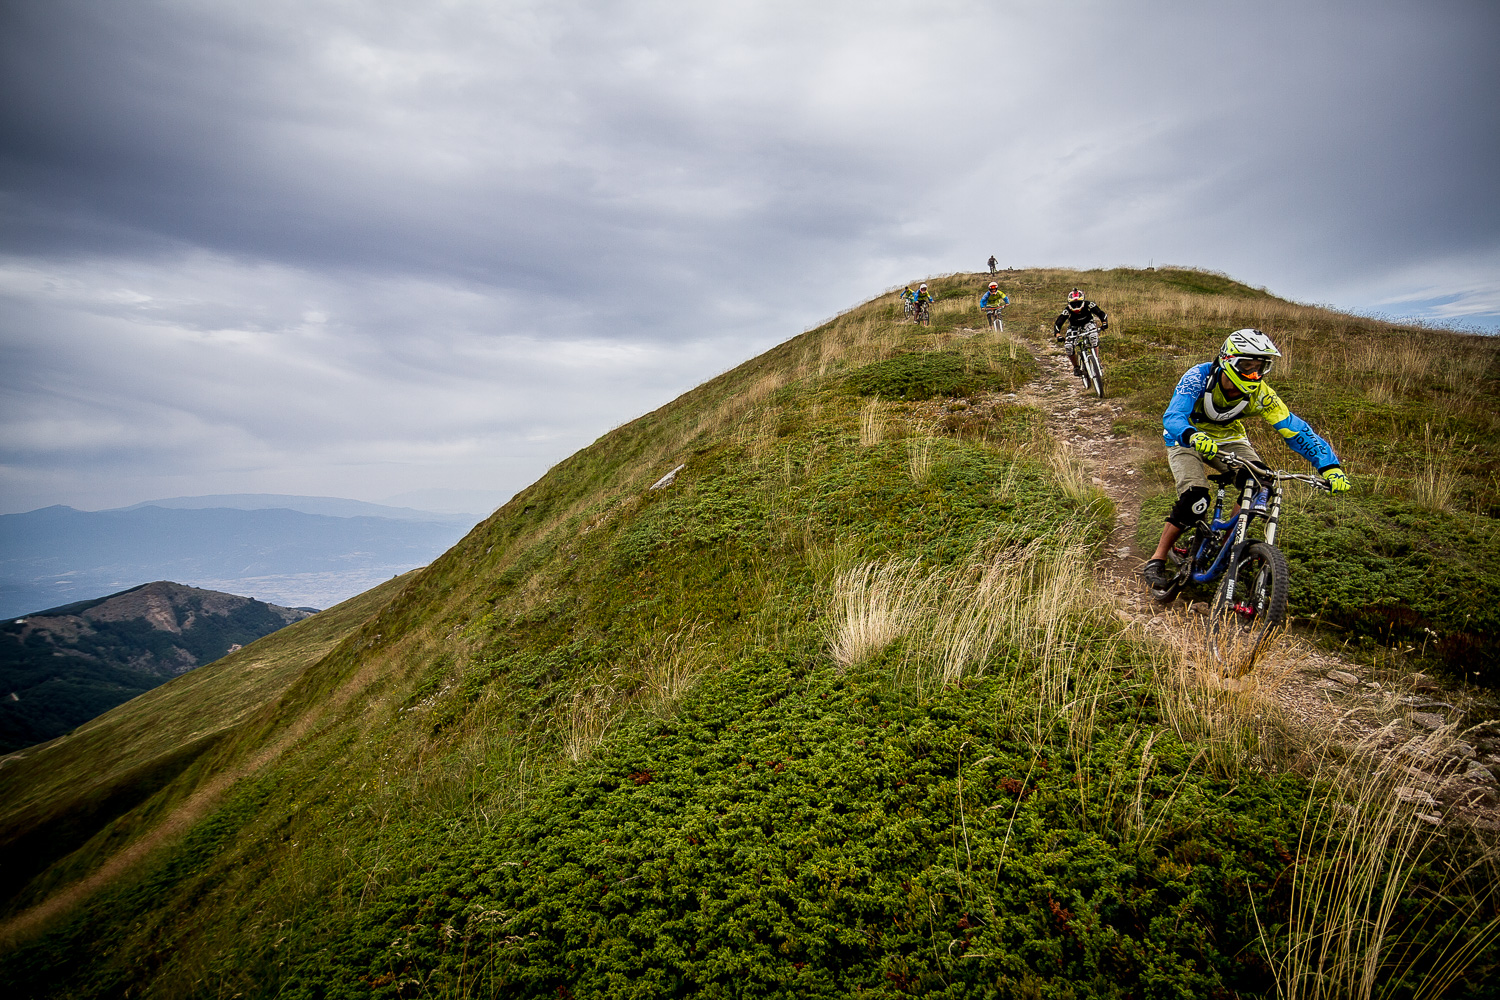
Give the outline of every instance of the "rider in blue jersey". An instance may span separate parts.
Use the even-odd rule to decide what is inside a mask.
[[[1163,416],[1164,439],[1179,498],[1166,519],[1158,547],[1140,572],[1150,586],[1165,590],[1172,578],[1165,565],[1166,556],[1182,532],[1205,517],[1210,507],[1210,484],[1203,467],[1206,462],[1222,473],[1224,467],[1215,460],[1221,452],[1264,468],[1263,462],[1248,441],[1241,416],[1257,414],[1273,425],[1291,448],[1319,470],[1334,492],[1348,491],[1351,485],[1330,445],[1288,407],[1263,379],[1281,353],[1267,335],[1258,330],[1242,329],[1228,335],[1217,359],[1191,368],[1181,378]]]

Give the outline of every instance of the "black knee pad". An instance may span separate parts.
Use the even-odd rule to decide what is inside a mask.
[[[1165,521],[1184,529],[1189,528],[1204,518],[1210,506],[1210,491],[1205,487],[1195,486],[1180,494]]]

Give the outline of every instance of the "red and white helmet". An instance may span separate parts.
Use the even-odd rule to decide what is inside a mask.
[[[988,288],[992,291],[998,290],[999,287],[997,282],[990,282]]]
[[[1067,306],[1070,310],[1077,311],[1084,307],[1085,299],[1084,295],[1079,289],[1075,288],[1068,295],[1067,302]]]

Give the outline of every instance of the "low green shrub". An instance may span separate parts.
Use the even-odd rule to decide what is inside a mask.
[[[1011,381],[1006,375],[983,365],[977,365],[958,352],[937,351],[933,352],[903,354],[859,368],[846,377],[845,386],[850,391],[861,396],[878,396],[885,399],[921,400],[942,396],[964,396],[986,390],[1009,388]]]
[[[920,702],[899,695],[877,674],[844,676],[761,650],[702,691],[676,719],[635,729],[481,842],[456,846],[433,870],[384,895],[296,971],[289,995],[301,998],[481,993],[516,997],[713,995],[727,997],[1212,995],[1216,989],[1260,993],[1271,987],[1248,902],[1252,892],[1265,913],[1284,907],[1286,858],[1277,837],[1298,811],[1305,788],[1290,777],[1235,787],[1191,771],[1193,749],[1162,736],[1147,755],[1137,740],[1145,716],[1128,700],[1106,719],[1083,759],[1036,755],[1000,722],[1016,710],[1013,687],[984,681]]]

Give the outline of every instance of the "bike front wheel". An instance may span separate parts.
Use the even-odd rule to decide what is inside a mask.
[[[1255,658],[1267,636],[1285,623],[1289,592],[1289,569],[1285,556],[1272,544],[1256,541],[1245,548],[1232,574],[1227,572],[1217,591],[1212,610],[1216,649],[1226,668],[1243,664],[1243,671],[1253,668]]]
[[[1099,398],[1103,398],[1102,368],[1095,348],[1091,346],[1083,351],[1084,366],[1090,386]]]

